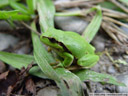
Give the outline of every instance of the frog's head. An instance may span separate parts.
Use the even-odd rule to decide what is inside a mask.
[[[47,45],[48,45],[54,48],[58,49],[63,50],[63,47],[60,45],[59,45],[57,40],[56,39],[57,34],[56,36],[57,32],[56,34],[56,29],[52,28],[50,28],[40,36],[40,40]]]
[[[62,37],[64,32],[60,30],[53,28],[48,28],[48,30],[41,35],[41,38],[49,38],[49,41],[51,39],[53,41],[58,41],[58,38],[61,38],[61,35]]]

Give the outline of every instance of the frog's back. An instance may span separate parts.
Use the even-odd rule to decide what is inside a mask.
[[[74,32],[66,31],[57,30],[52,28],[50,28],[49,30],[48,28],[48,33],[46,34],[50,35],[47,37],[53,38],[59,42],[63,43],[66,48],[77,58],[79,58],[88,52],[93,54],[94,50],[89,49],[92,48],[93,49],[91,45],[87,42],[86,43],[85,39],[78,34]]]

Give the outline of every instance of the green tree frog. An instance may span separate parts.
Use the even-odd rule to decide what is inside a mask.
[[[44,33],[42,33],[41,37],[40,35],[40,40],[47,45],[51,47],[57,51],[57,54],[63,58],[64,58],[63,62],[61,63],[63,67],[67,67],[71,65],[73,63],[74,57],[77,61],[77,64],[82,67],[89,68],[90,68],[96,64],[99,59],[99,56],[95,54],[95,48],[90,44],[81,36],[78,34],[74,32],[68,31],[64,31],[52,28],[50,28]]]

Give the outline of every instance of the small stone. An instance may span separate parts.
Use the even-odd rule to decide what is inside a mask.
[[[123,74],[119,75],[118,74],[117,79],[126,85],[126,87],[118,86],[116,88],[117,92],[120,93],[128,93],[128,73]]]
[[[3,20],[1,21],[0,22],[0,30],[8,30],[12,29],[9,23],[4,20]]]
[[[109,66],[108,69],[108,73],[113,74],[117,73],[116,72],[115,68],[113,66]]]
[[[44,88],[39,91],[38,91],[36,96],[57,96],[58,94],[57,89],[55,87],[51,86]]]
[[[20,54],[25,54],[30,52],[30,50],[28,46],[22,46],[22,47],[16,50],[15,49],[15,53]]]
[[[105,46],[105,42],[103,41],[105,41],[103,37],[99,36],[96,36],[92,42],[92,43],[95,47],[97,52],[98,51],[100,52],[103,51],[104,51]]]
[[[82,34],[86,27],[87,27],[88,24],[89,23],[84,20],[78,17],[73,16],[71,17],[61,17],[57,16],[56,18],[55,16],[55,22],[57,26],[61,29],[65,31],[71,31],[76,32],[80,34]]]
[[[17,42],[18,44],[19,39],[13,36],[8,34],[0,33],[0,51],[1,51],[8,48],[10,46],[14,46]]]

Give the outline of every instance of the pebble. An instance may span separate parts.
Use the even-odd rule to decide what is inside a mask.
[[[20,48],[16,50],[15,49],[15,53],[20,54],[26,54],[30,52],[30,48],[26,45],[24,46],[23,46]]]
[[[113,66],[109,66],[108,69],[108,73],[113,74],[117,73],[116,72],[115,68]]]
[[[104,51],[105,47],[105,42],[104,38],[100,36],[96,36],[92,42],[92,43],[95,47],[97,52],[98,51],[100,52],[103,51]]]
[[[0,51],[4,50],[5,49],[6,49],[11,46],[11,47],[18,43],[19,39],[9,34],[0,33]]]
[[[51,86],[44,88],[38,91],[36,96],[58,96],[58,93],[56,88]]]
[[[119,75],[118,74],[117,79],[126,85],[126,87],[118,86],[116,87],[116,91],[119,93],[128,93],[128,73],[123,74]]]
[[[109,93],[109,91],[103,87],[106,85],[103,85],[97,82],[91,82],[91,89],[92,93]]]
[[[89,23],[84,20],[78,17],[73,16],[69,17],[65,17],[61,16],[60,18],[60,16],[56,16],[55,18],[55,22],[57,26],[58,27],[63,30],[66,31],[71,31],[76,32],[80,34],[82,34],[86,27],[87,27],[88,24]]]
[[[0,30],[11,30],[12,29],[9,23],[4,20],[1,20],[0,23]]]

